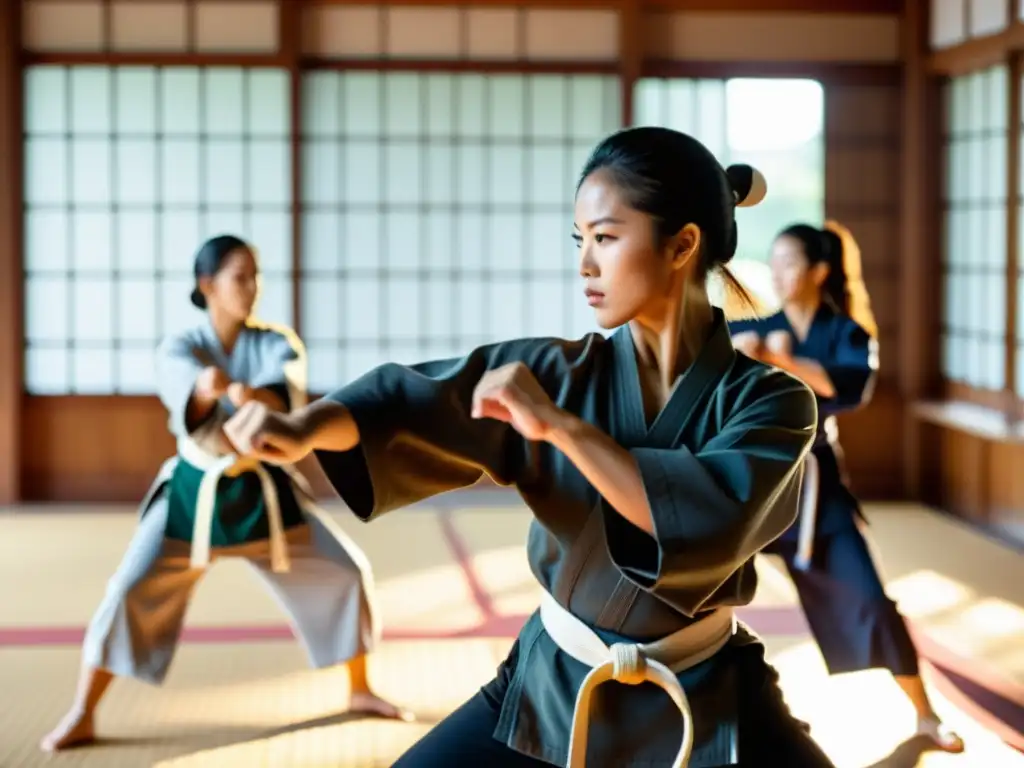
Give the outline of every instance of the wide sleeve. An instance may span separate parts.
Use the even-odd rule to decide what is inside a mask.
[[[198,376],[210,362],[203,359],[203,348],[185,334],[166,337],[157,348],[156,365],[158,395],[169,415],[169,429],[175,437],[180,438],[189,436],[196,437],[196,433],[204,431],[211,422],[217,420],[219,405],[201,425],[187,425],[187,410]]]
[[[835,395],[831,398],[819,398],[819,408],[823,413],[834,414],[855,409],[868,402],[873,392],[878,370],[878,342],[853,320],[845,319],[837,331],[832,343],[830,353],[827,359],[820,361],[835,389]]]
[[[803,383],[779,370],[765,370],[717,433],[697,453],[684,447],[664,449],[638,448],[630,450],[642,477],[654,524],[653,536],[639,530],[607,506],[604,511],[609,551],[614,563],[626,577],[687,615],[694,615],[711,596],[755,554],[781,535],[796,519],[803,460],[813,441],[817,420],[815,397]]]
[[[526,452],[525,441],[509,426],[496,420],[471,418],[471,400],[476,385],[486,371],[514,362],[522,362],[534,369],[532,363],[544,354],[544,340],[527,340],[479,348],[463,358],[412,365],[385,364],[327,397],[347,407],[359,428],[360,446],[348,452],[317,451],[321,467],[337,492],[359,518],[366,520],[447,491],[470,486],[486,475],[501,485],[517,483]]]
[[[266,389],[275,393],[285,404],[288,411],[303,407],[307,401],[308,363],[304,345],[296,334],[289,329],[266,330],[261,338],[260,363],[256,372],[247,384],[254,389]]]

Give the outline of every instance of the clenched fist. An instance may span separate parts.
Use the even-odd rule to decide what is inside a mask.
[[[508,423],[525,438],[532,441],[542,441],[547,439],[553,426],[562,413],[546,393],[530,370],[521,363],[513,363],[487,372],[479,381],[473,393],[472,414],[473,418],[489,418]]]
[[[253,399],[252,389],[247,385],[241,382],[233,382],[228,387],[226,393],[229,399],[236,408],[240,408],[248,402]]]
[[[195,388],[196,395],[205,400],[212,401],[217,400],[224,396],[232,382],[225,372],[216,366],[209,366],[202,370],[197,378]]]
[[[756,358],[759,354],[762,347],[762,341],[759,335],[754,331],[746,331],[732,336],[732,342],[735,349],[751,358]]]
[[[769,333],[766,337],[765,342],[765,346],[768,352],[779,357],[787,357],[791,355],[792,351],[792,337],[787,331],[781,330],[777,330]]]
[[[224,424],[223,432],[239,454],[275,464],[293,464],[305,457],[312,449],[311,440],[303,421],[290,414],[280,413],[255,400],[249,400]]]

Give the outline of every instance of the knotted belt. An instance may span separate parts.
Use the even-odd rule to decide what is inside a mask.
[[[194,441],[186,438],[178,441],[179,457],[194,467],[204,472],[197,496],[191,548],[191,568],[203,568],[209,564],[211,544],[211,529],[216,506],[218,484],[222,477],[235,477],[245,472],[254,472],[260,481],[262,496],[268,519],[271,568],[274,573],[287,573],[290,569],[290,562],[277,489],[269,472],[259,461],[232,454],[217,456],[207,452]]]
[[[591,669],[584,679],[577,694],[570,737],[567,768],[585,768],[591,700],[595,688],[610,680],[630,685],[651,682],[661,687],[670,697],[680,712],[683,722],[682,744],[671,768],[687,768],[693,747],[694,735],[692,714],[687,696],[677,678],[678,674],[712,657],[726,645],[736,630],[736,622],[732,609],[719,609],[676,632],[654,642],[641,644],[619,643],[608,647],[598,635],[545,591],[541,598],[540,617],[546,632],[562,651]]]

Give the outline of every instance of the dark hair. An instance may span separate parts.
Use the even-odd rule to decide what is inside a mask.
[[[829,273],[822,287],[822,299],[836,311],[849,316],[871,336],[877,339],[878,329],[871,307],[870,298],[863,278],[860,248],[850,231],[838,221],[828,220],[822,230],[807,224],[795,224],[783,230],[777,237],[787,236],[797,239],[802,245],[805,256],[810,265],[825,263],[829,266]]]
[[[822,299],[836,311],[846,315],[850,312],[850,298],[848,288],[848,278],[844,263],[843,243],[838,234],[830,229],[821,229],[805,223],[799,223],[790,226],[781,231],[777,237],[791,237],[800,242],[807,262],[811,266],[823,263],[828,266],[828,274],[822,286]]]
[[[745,297],[746,293],[724,267],[735,254],[738,241],[734,207],[756,205],[765,197],[766,186],[763,176],[749,165],[734,165],[725,170],[705,146],[691,136],[670,129],[657,127],[638,127],[622,130],[604,139],[591,154],[583,169],[577,189],[591,175],[600,170],[608,172],[623,192],[630,207],[654,218],[656,238],[661,242],[676,234],[688,223],[696,224],[702,235],[700,259],[702,277],[715,268],[722,268],[729,286]]]
[[[221,270],[228,255],[237,250],[251,250],[250,244],[233,235],[220,235],[207,240],[200,248],[195,256],[194,267],[195,286],[191,294],[190,299],[193,305],[204,311],[207,307],[206,298],[199,289],[199,279],[205,277],[213,277]]]

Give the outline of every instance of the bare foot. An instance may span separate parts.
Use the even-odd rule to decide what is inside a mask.
[[[399,720],[405,722],[412,722],[416,719],[412,712],[389,702],[370,691],[358,691],[351,694],[350,711],[358,713],[365,713],[388,719]]]
[[[934,742],[937,749],[947,753],[958,754],[964,752],[965,745],[961,737],[945,725],[936,717],[920,718],[918,722],[918,733],[927,737]]]
[[[43,738],[40,743],[40,748],[47,752],[54,752],[73,747],[84,746],[95,741],[94,720],[92,716],[72,709],[62,720],[57,727]]]

